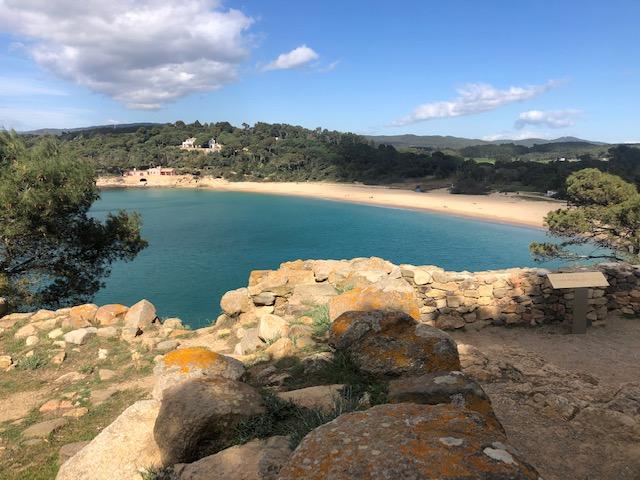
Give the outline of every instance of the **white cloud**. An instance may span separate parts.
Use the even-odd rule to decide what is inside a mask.
[[[428,103],[419,106],[408,115],[396,121],[394,125],[400,126],[438,118],[446,118],[471,115],[492,110],[507,104],[524,101],[534,98],[558,85],[559,81],[551,80],[544,84],[519,87],[513,86],[503,90],[498,89],[488,84],[476,83],[467,84],[457,90],[459,96],[453,100]]]
[[[303,44],[289,52],[281,54],[273,61],[266,65],[263,69],[264,71],[275,70],[290,69],[302,67],[310,62],[318,59],[319,55],[314,50]]]
[[[566,109],[562,110],[545,111],[535,110],[530,110],[521,113],[514,126],[519,129],[523,128],[528,125],[543,126],[556,129],[574,126],[577,118],[581,115],[582,111],[574,109]]]
[[[507,140],[521,140],[533,138],[544,139],[548,140],[554,138],[554,136],[550,134],[545,132],[523,131],[515,132],[511,132],[507,131],[489,135],[482,137],[482,140],[492,142],[490,141]]]
[[[0,26],[21,36],[27,50],[38,64],[64,78],[109,96],[131,108],[142,109],[155,109],[192,93],[214,90],[236,80],[238,64],[248,56],[247,30],[254,21],[238,10],[223,10],[218,0],[85,0],[81,2],[74,0],[0,0]]]

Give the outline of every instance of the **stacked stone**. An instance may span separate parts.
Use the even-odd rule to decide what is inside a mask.
[[[636,315],[640,314],[640,266],[616,263],[599,264],[599,268],[607,278],[610,284],[606,291],[606,295],[608,307],[612,314],[623,315]]]

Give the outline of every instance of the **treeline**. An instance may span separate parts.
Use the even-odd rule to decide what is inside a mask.
[[[173,124],[133,126],[124,128],[105,127],[64,133],[58,136],[59,149],[66,155],[88,159],[100,174],[119,174],[124,170],[134,168],[143,169],[160,165],[174,167],[181,173],[203,174],[223,177],[233,181],[311,181],[328,180],[348,182],[358,181],[377,184],[410,181],[420,184],[453,184],[453,191],[461,193],[482,193],[492,190],[508,190],[523,189],[545,192],[553,189],[563,195],[565,179],[573,172],[585,168],[594,168],[616,174],[636,184],[640,184],[640,149],[624,146],[612,147],[607,154],[609,161],[603,161],[584,151],[584,144],[564,145],[568,158],[580,158],[576,161],[534,162],[511,159],[522,153],[559,147],[543,145],[528,147],[513,145],[485,145],[444,152],[400,151],[389,145],[378,145],[358,135],[317,128],[313,130],[291,125],[259,123],[236,127],[227,122],[186,124],[179,121]],[[225,147],[219,152],[207,153],[180,150],[179,145],[188,137],[196,137],[196,144],[203,145],[212,137]],[[495,163],[480,163],[467,158],[480,156],[495,159]],[[43,136],[30,136],[25,139],[31,145],[37,144]]]

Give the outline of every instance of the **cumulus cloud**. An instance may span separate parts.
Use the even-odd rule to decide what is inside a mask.
[[[581,115],[582,111],[574,109],[565,109],[563,110],[544,111],[538,110],[531,110],[520,113],[519,117],[515,124],[516,128],[521,129],[528,125],[538,126],[542,126],[556,129],[569,127],[575,125],[577,117]]]
[[[281,54],[273,61],[267,64],[263,69],[264,71],[275,70],[280,70],[298,68],[303,66],[319,58],[319,56],[314,50],[303,44],[289,52]]]
[[[428,103],[419,106],[408,115],[394,122],[394,125],[400,126],[433,119],[471,115],[489,111],[508,104],[532,99],[553,88],[558,85],[558,81],[552,80],[543,84],[518,87],[513,86],[502,90],[488,84],[478,83],[470,83],[458,89],[458,97],[450,101],[443,101]]]
[[[81,2],[74,0],[0,0],[0,25],[20,36],[27,50],[37,63],[64,78],[109,96],[131,108],[140,109],[156,109],[191,93],[215,90],[237,79],[237,65],[248,56],[248,29],[254,20],[237,10],[222,8],[218,0],[85,0]]]
[[[523,131],[517,132],[502,132],[494,134],[489,135],[482,137],[482,140],[491,142],[493,141],[512,140],[516,141],[519,140],[532,139],[530,138],[544,139],[548,140],[553,138],[553,135],[545,132]]]

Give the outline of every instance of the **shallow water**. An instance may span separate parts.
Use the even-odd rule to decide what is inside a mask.
[[[246,286],[250,270],[277,268],[281,262],[300,258],[331,259],[378,256],[396,263],[427,264],[437,265],[449,270],[479,270],[536,265],[528,251],[529,242],[545,240],[545,232],[536,229],[492,223],[444,215],[302,198],[231,192],[181,189],[114,189],[103,191],[101,200],[94,205],[93,213],[102,218],[107,212],[122,209],[137,210],[143,217],[143,235],[151,245],[132,262],[115,264],[105,287],[95,297],[96,304],[121,303],[130,305],[145,297],[155,304],[161,317],[177,316],[195,328],[207,324],[219,314],[219,298],[228,290]]]

